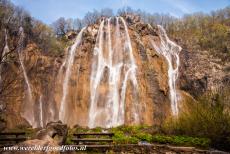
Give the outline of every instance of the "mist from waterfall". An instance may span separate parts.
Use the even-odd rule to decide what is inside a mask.
[[[162,26],[158,25],[159,35],[160,39],[160,43],[159,45],[154,41],[152,41],[152,43],[156,51],[160,54],[164,56],[168,63],[168,82],[170,90],[170,97],[172,114],[174,115],[178,115],[178,95],[176,87],[176,81],[178,77],[178,70],[180,62],[179,56],[179,52],[183,49],[182,48],[168,38],[167,34],[165,30]]]
[[[24,36],[24,31],[23,27],[20,27],[19,30],[19,36],[18,47],[17,52],[18,50],[19,59],[23,74],[25,82],[27,87],[26,92],[26,98],[25,105],[24,103],[25,108],[23,108],[22,117],[23,117],[32,125],[34,129],[35,128],[38,126],[37,122],[35,120],[34,113],[34,109],[33,107],[34,101],[33,99],[31,86],[29,81],[25,67],[23,62],[23,58],[24,58],[22,53],[23,49],[25,34]]]
[[[63,90],[62,98],[60,103],[59,116],[59,120],[60,120],[65,123],[66,122],[66,118],[69,118],[66,115],[66,98],[68,95],[69,80],[72,72],[71,70],[74,62],[74,59],[77,48],[81,42],[82,38],[83,30],[84,32],[85,28],[83,28],[78,35],[74,43],[71,47],[68,54],[68,57],[64,62],[60,69],[63,69],[64,65],[66,65],[66,70],[63,83]]]
[[[111,22],[112,18],[107,19],[103,19],[100,24],[97,36],[95,45],[94,52],[90,82],[90,93],[91,95],[88,126],[91,128],[99,126],[108,128],[124,124],[125,122],[125,106],[127,85],[129,80],[133,85],[133,90],[136,91],[138,90],[138,86],[136,76],[136,67],[135,61],[132,50],[132,47],[126,23],[122,17],[115,17],[115,26]],[[139,120],[137,108],[134,107],[133,114],[134,120],[137,124]],[[124,27],[125,35],[121,35],[120,28],[120,21]],[[124,42],[120,41],[123,37]]]

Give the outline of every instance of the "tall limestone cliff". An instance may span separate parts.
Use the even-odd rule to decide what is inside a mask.
[[[94,124],[90,127],[102,126],[100,127],[111,127],[120,124],[134,125],[135,124],[159,125],[167,118],[173,116],[170,94],[169,78],[168,73],[169,65],[165,57],[154,49],[153,42],[159,46],[162,38],[160,36],[159,28],[142,23],[138,17],[132,16],[126,16],[122,18],[115,17],[108,19],[103,19],[96,24],[88,26],[82,31],[82,35],[78,44],[74,47],[76,40],[72,38],[73,46],[68,48],[59,56],[44,55],[35,44],[28,44],[21,52],[25,68],[31,88],[32,94],[32,100],[28,100],[28,87],[23,76],[22,69],[18,59],[18,55],[15,55],[15,62],[7,67],[9,73],[4,76],[17,75],[19,79],[12,86],[14,97],[6,99],[6,111],[7,127],[12,128],[23,125],[37,127],[44,127],[48,122],[60,120],[72,127],[75,125],[89,126],[90,117]],[[183,99],[190,98],[190,95],[178,89],[178,105],[179,111],[182,110],[182,105]],[[92,90],[96,80],[92,74],[102,70],[101,77],[94,92]],[[103,61],[97,57],[100,52],[104,57],[103,69],[100,70],[99,63]],[[118,120],[120,116],[122,122],[112,122],[115,116]],[[97,46],[100,46],[100,40],[103,45],[101,45],[101,50],[97,51]],[[119,80],[115,82],[113,77],[118,77]],[[121,63],[121,67],[114,67]],[[172,62],[172,66],[175,67],[175,62]],[[105,25],[100,25],[103,20]],[[111,51],[114,53],[109,57]],[[66,81],[66,88],[63,87]],[[70,72],[69,77],[66,72]],[[96,106],[91,105],[96,102]],[[120,112],[121,108],[125,112]],[[101,32],[101,38],[98,37]],[[117,74],[113,76],[112,72]],[[117,34],[119,29],[119,36]]]

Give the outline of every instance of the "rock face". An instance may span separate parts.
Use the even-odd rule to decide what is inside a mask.
[[[94,61],[96,51],[95,50],[98,34],[100,28],[100,24],[95,24],[86,28],[82,33],[81,40],[78,45],[66,49],[65,54],[58,57],[54,57],[41,54],[41,51],[37,48],[35,44],[29,44],[23,52],[24,62],[29,81],[31,85],[33,100],[28,102],[25,82],[22,75],[21,79],[14,84],[17,86],[16,99],[8,99],[7,113],[9,113],[9,117],[7,117],[7,127],[12,128],[19,125],[32,125],[26,121],[27,117],[22,118],[21,113],[31,110],[33,114],[29,116],[36,122],[32,127],[43,127],[51,121],[56,121],[60,120],[61,103],[63,102],[63,83],[67,82],[67,88],[68,92],[64,101],[64,107],[65,117],[64,123],[71,127],[75,125],[89,126],[90,107],[92,104],[92,82],[95,80],[92,77],[92,68],[99,65],[100,61]],[[127,16],[123,18],[126,19],[125,25],[121,19],[118,20],[120,35],[118,38],[120,45],[116,46],[116,37],[115,37],[117,22],[115,18],[111,18],[109,22],[106,18],[101,39],[104,44],[101,50],[106,58],[110,50],[108,46],[109,34],[111,35],[111,50],[115,53],[123,53],[120,63],[122,63],[120,76],[121,80],[117,82],[118,101],[121,99],[124,82],[126,82],[124,105],[124,124],[132,125],[135,124],[160,125],[167,117],[171,116],[170,96],[168,81],[168,66],[167,62],[163,56],[156,52],[150,41],[154,41],[159,44],[160,39],[157,32],[157,28],[141,22],[138,17]],[[114,93],[110,93],[111,87],[115,86],[109,82],[111,73],[109,66],[106,66],[102,73],[99,86],[96,87],[97,107],[103,110],[98,109],[97,119],[101,120],[109,118],[113,112],[104,112],[104,109],[112,107],[108,105],[115,103],[110,100],[110,96],[114,96]],[[127,73],[127,81],[125,81],[125,72],[129,72],[130,64],[130,57],[131,50],[134,58],[136,67],[131,69],[130,73],[135,69],[135,79],[138,84],[134,87],[134,79]],[[20,65],[17,63],[8,67],[11,72],[20,70]],[[136,104],[138,112],[138,122],[135,122],[135,116],[133,116],[133,108]],[[116,55],[112,59],[112,66],[116,65]],[[131,43],[131,48],[129,47],[128,38],[126,34],[126,29]],[[94,126],[107,126],[104,123],[100,123]],[[67,71],[71,72],[67,81],[66,79]],[[72,57],[72,62],[70,54],[76,48]],[[186,84],[180,86],[186,90]],[[186,78],[184,76],[182,82],[185,82]],[[110,31],[108,32],[108,25],[110,25]],[[202,84],[206,79],[201,79]],[[68,65],[71,65],[70,69],[68,71]]]
[[[180,76],[180,88],[188,92],[192,95],[196,97],[202,95],[205,91],[210,90],[215,90],[221,87],[227,87],[230,83],[230,63],[228,62],[223,62],[217,57],[215,57],[211,55],[206,51],[195,50],[191,48],[187,49],[189,50],[184,50],[180,55],[181,59]]]

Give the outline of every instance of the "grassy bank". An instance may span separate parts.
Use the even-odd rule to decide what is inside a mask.
[[[114,134],[113,141],[114,139],[114,144],[152,144],[150,143],[168,144],[182,146],[192,146],[200,148],[208,148],[210,145],[210,140],[207,138],[190,137],[186,136],[182,136],[178,135],[178,136],[174,135],[156,134],[151,126],[122,126],[118,127],[109,129],[96,128],[92,129],[82,128],[79,127],[71,130],[69,130],[69,135],[67,141],[68,144],[72,144],[71,140],[73,136],[71,135],[75,132],[100,132],[104,131],[113,132]]]

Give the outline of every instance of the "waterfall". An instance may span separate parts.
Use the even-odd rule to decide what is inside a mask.
[[[116,17],[115,31],[115,35],[112,35],[114,27],[111,23],[111,18],[107,19],[103,19],[100,24],[98,32],[94,49],[94,53],[90,81],[90,87],[91,99],[89,113],[89,120],[88,124],[90,128],[98,126],[105,127],[112,127],[124,124],[125,118],[125,99],[127,83],[129,79],[134,86],[134,90],[138,91],[137,90],[136,68],[134,57],[132,51],[132,47],[129,35],[127,26],[123,18],[119,17]],[[120,29],[120,25],[119,21],[121,21],[125,28],[125,41],[122,45],[121,38]],[[138,114],[136,106],[133,114],[135,121],[138,122]],[[128,54],[127,58],[123,58],[123,54]],[[115,45],[113,45],[113,40],[115,41]],[[115,37],[115,39],[111,38]]]
[[[23,108],[24,112],[22,113],[22,117],[24,117],[33,127],[33,128],[37,127],[37,124],[34,118],[34,111],[33,106],[34,102],[33,99],[31,86],[29,81],[25,67],[23,61],[23,57],[22,53],[24,40],[25,37],[23,28],[21,26],[19,29],[19,36],[20,36],[18,44],[18,51],[19,59],[21,66],[23,74],[26,84],[27,88],[26,92],[28,97],[28,101],[27,99],[25,103],[25,108]]]
[[[39,107],[40,121],[40,127],[43,127],[44,126],[43,121],[43,107],[42,96],[40,96],[39,101]]]
[[[9,53],[8,40],[7,30],[5,28],[5,44],[2,55],[1,56],[2,58],[1,63],[5,62],[6,60],[7,54]],[[2,69],[2,64],[0,64],[0,86],[2,83],[2,75],[1,77]]]
[[[74,43],[71,47],[69,51],[69,53],[68,57],[64,63],[64,64],[68,65],[66,67],[65,77],[64,75],[63,89],[63,93],[60,105],[59,114],[59,120],[61,120],[63,122],[67,121],[66,120],[66,98],[68,94],[68,88],[69,80],[71,75],[71,71],[74,60],[74,56],[75,56],[76,49],[79,45],[81,43],[83,31],[86,29],[84,28],[83,28],[78,35]],[[61,69],[63,67],[62,65]]]
[[[97,102],[95,102],[96,100],[96,92],[98,84],[102,74],[104,62],[102,55],[103,38],[104,29],[103,31],[104,25],[104,20],[103,20],[100,25],[98,32],[98,34],[96,40],[96,44],[94,50],[94,60],[92,65],[92,69],[90,82],[90,86],[91,100],[89,112],[89,127],[93,128],[95,124],[95,120],[98,113],[97,108]],[[96,66],[97,64],[97,68]]]
[[[5,45],[3,50],[2,57],[2,59],[3,57],[2,62],[4,62],[9,51],[8,42],[8,38],[7,31],[5,28]]]
[[[124,116],[124,106],[125,96],[127,84],[128,76],[129,76],[134,86],[134,90],[137,91],[138,91],[138,86],[136,76],[136,70],[137,66],[136,66],[134,58],[132,49],[131,40],[128,33],[128,29],[125,20],[121,17],[120,16],[121,21],[122,21],[125,28],[126,41],[125,44],[127,48],[128,48],[130,61],[126,66],[128,69],[127,73],[126,71],[125,79],[123,85],[121,94],[123,95],[121,96],[123,107],[122,113]],[[133,110],[134,118],[135,123],[138,123],[139,121],[138,105],[136,101],[132,110]]]
[[[179,57],[179,52],[183,49],[175,43],[169,39],[164,28],[162,26],[158,25],[160,40],[160,45],[157,45],[153,40],[152,43],[156,51],[160,54],[164,56],[168,63],[168,82],[170,90],[170,95],[172,114],[174,115],[178,115],[178,94],[176,88],[176,81],[178,77],[178,70],[180,62]]]

